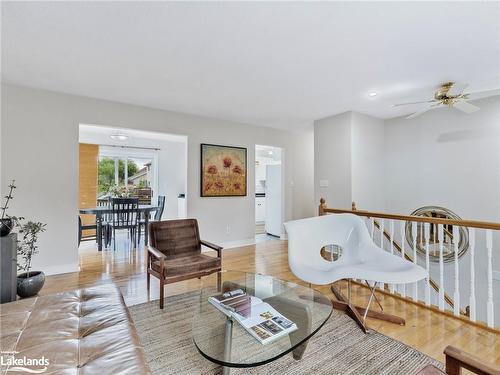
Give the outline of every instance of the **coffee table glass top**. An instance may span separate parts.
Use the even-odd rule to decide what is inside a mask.
[[[292,351],[294,358],[299,359],[305,348],[309,339],[325,324],[332,312],[332,303],[327,297],[313,289],[268,276],[237,271],[223,271],[202,279],[204,284],[200,294],[200,300],[195,309],[193,321],[193,337],[195,345],[201,354],[210,361],[228,367],[251,367],[268,363]],[[207,301],[209,297],[230,290],[234,290],[239,288],[250,295],[258,297],[297,325],[297,330],[266,344],[262,344],[242,327],[236,320],[228,327],[228,317]],[[217,290],[220,284],[221,291]]]

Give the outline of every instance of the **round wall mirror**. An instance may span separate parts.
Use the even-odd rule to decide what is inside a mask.
[[[426,255],[425,242],[424,223],[416,223],[416,230],[414,234],[413,222],[406,222],[405,229],[406,240],[412,249],[414,241],[416,235],[416,249],[418,253],[424,256]],[[410,214],[413,216],[423,216],[435,218],[439,218],[457,220],[461,220],[460,217],[450,210],[442,207],[434,206],[426,206],[417,209]],[[443,247],[443,259],[445,263],[454,260],[454,250],[453,225],[443,225],[443,232],[444,236]],[[438,224],[429,224],[429,257],[431,262],[439,262],[440,251],[438,233]],[[458,257],[462,256],[467,252],[469,245],[469,238],[467,228],[463,227],[458,227]]]

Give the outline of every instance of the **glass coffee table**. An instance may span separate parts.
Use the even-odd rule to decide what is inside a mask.
[[[329,298],[314,289],[309,288],[268,276],[237,271],[223,271],[203,279],[204,284],[200,294],[200,299],[195,311],[193,321],[193,335],[194,343],[201,355],[212,362],[223,366],[223,373],[228,375],[231,367],[243,368],[259,366],[273,361],[289,353],[297,360],[301,359],[303,354],[306,349],[308,340],[326,323],[332,312],[332,304]],[[259,298],[297,325],[296,330],[269,343],[262,344],[242,327],[235,319],[229,318],[210,303],[207,298],[236,289],[241,289],[248,294]]]

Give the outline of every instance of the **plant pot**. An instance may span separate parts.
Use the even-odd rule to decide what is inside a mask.
[[[25,298],[35,296],[42,288],[44,284],[45,278],[45,274],[40,271],[29,272],[29,278],[27,273],[23,273],[17,276],[17,293],[21,298]]]
[[[2,237],[6,236],[10,233],[14,226],[14,223],[12,219],[8,218],[3,218],[5,219],[0,219],[0,237]]]

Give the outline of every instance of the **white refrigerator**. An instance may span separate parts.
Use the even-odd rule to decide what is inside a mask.
[[[265,207],[266,212],[265,221],[265,229],[268,234],[280,237],[282,232],[282,188],[281,165],[266,165],[266,184]]]

